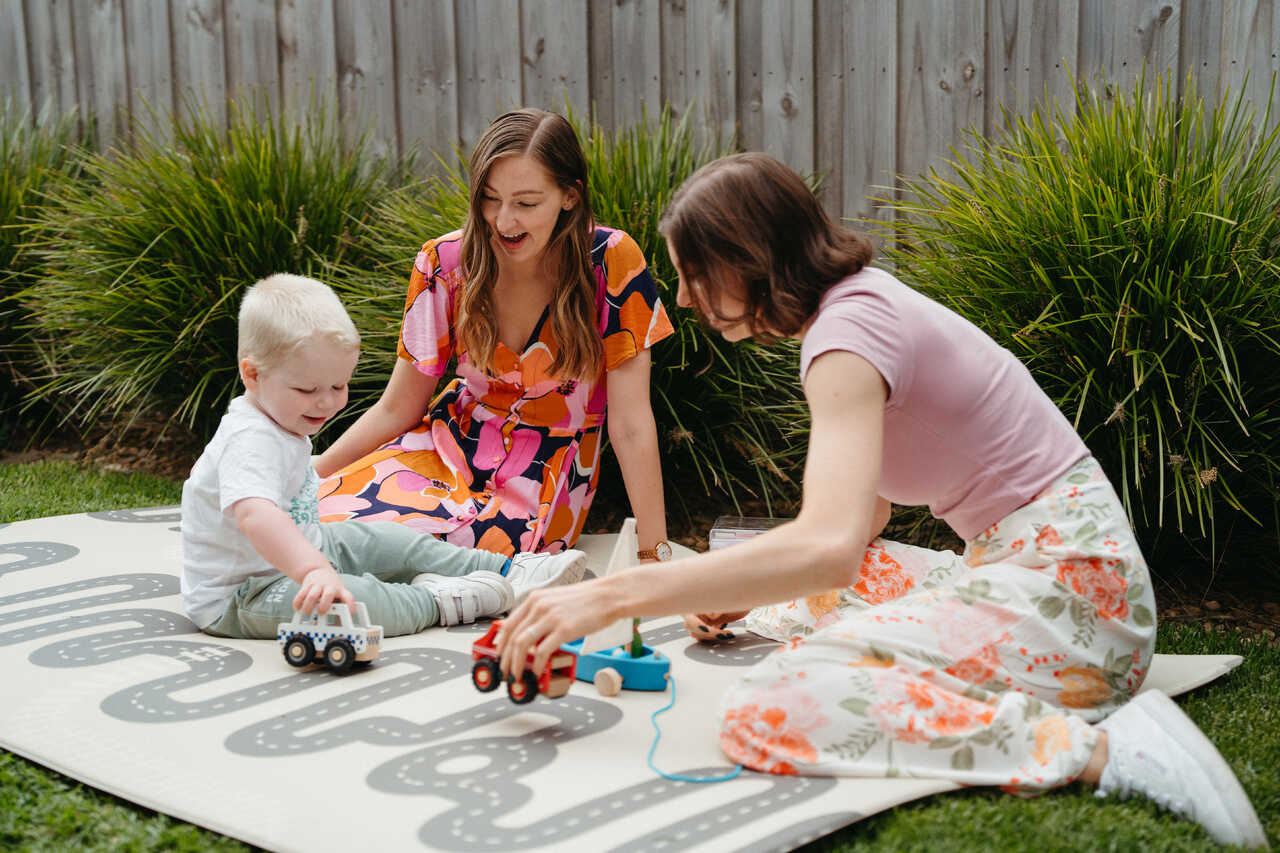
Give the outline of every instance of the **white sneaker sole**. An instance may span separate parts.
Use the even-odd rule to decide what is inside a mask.
[[[1235,837],[1217,839],[1220,843],[1235,844],[1251,848],[1269,848],[1267,838],[1250,800],[1231,768],[1214,745],[1172,700],[1160,691],[1152,690],[1145,694],[1140,707],[1151,723],[1166,732],[1209,777],[1218,793],[1217,804],[1228,817]]]
[[[516,594],[515,605],[520,605],[534,590],[575,583],[581,580],[585,573],[587,565],[585,553],[579,552],[577,556],[564,564],[556,574],[534,585],[525,586]]]

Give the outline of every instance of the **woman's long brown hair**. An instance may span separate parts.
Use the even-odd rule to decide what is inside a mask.
[[[603,351],[597,316],[595,276],[591,258],[593,223],[586,162],[576,133],[564,116],[536,109],[523,109],[503,114],[492,123],[477,143],[470,160],[470,206],[462,237],[461,257],[465,280],[457,299],[456,332],[472,363],[485,370],[491,369],[498,337],[494,293],[499,269],[491,240],[492,234],[480,208],[492,165],[503,157],[526,154],[541,165],[560,189],[574,194],[578,201],[568,210],[562,211],[545,250],[544,261],[550,274],[561,282],[552,295],[548,319],[558,346],[549,370],[559,378],[593,379],[602,367]]]
[[[731,323],[748,321],[753,337],[766,341],[798,334],[816,314],[821,298],[832,285],[862,269],[874,255],[869,239],[831,220],[801,178],[788,167],[766,154],[750,152],[720,158],[699,169],[682,184],[663,214],[658,228],[674,249],[697,312]],[[743,315],[731,318],[718,312],[719,294],[726,291],[737,294],[744,303]]]

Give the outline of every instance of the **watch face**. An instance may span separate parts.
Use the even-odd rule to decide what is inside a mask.
[[[672,557],[673,553],[670,544],[664,541],[656,544],[655,549],[654,548],[656,556],[659,561],[669,561]]]

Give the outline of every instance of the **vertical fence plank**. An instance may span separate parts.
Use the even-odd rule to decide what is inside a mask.
[[[524,105],[565,113],[566,103],[576,116],[585,117],[589,109],[588,66],[588,14],[586,0],[521,0],[521,30],[522,100]]]
[[[1205,76],[1221,78],[1216,88],[1220,93],[1229,89],[1233,95],[1241,92],[1256,110],[1260,121],[1272,97],[1273,77],[1280,69],[1280,14],[1272,0],[1230,0],[1223,4],[1223,26],[1221,60],[1217,68],[1211,66],[1205,69]],[[1280,89],[1278,87],[1266,131],[1274,129],[1280,121]]]
[[[1037,0],[991,0],[988,6],[985,89],[985,130],[990,135],[1000,131],[1002,123],[1001,106],[1016,114],[1028,114],[1034,106],[1058,104],[1069,112],[1074,98],[1072,76],[1079,50],[1079,0],[1065,0],[1052,4]]]
[[[172,69],[172,40],[168,4],[162,0],[125,0],[124,11],[125,56],[129,85],[129,110],[135,127],[162,144],[172,139],[172,118],[175,108]]]
[[[763,43],[765,36],[765,0],[739,0],[738,32],[737,106],[738,110],[738,145],[745,150],[766,151],[764,106],[765,94],[765,51]]]
[[[688,68],[687,55],[689,51],[690,29],[686,6],[684,0],[662,0],[660,15],[661,53],[661,97],[663,102],[678,110],[686,109],[691,99],[692,87],[686,77],[694,72]]]
[[[589,75],[588,86],[592,118],[607,131],[611,131],[616,127],[614,89],[614,74],[620,60],[616,57],[613,36],[613,14],[614,0],[588,0],[589,51]]]
[[[844,110],[843,208],[846,216],[857,218],[873,218],[885,215],[871,199],[891,195],[898,162],[898,137],[905,127],[899,112],[899,66],[906,63],[910,56],[900,56],[898,40],[884,37],[883,33],[897,33],[902,25],[896,4],[887,4],[874,0],[845,0],[843,8]]]
[[[982,132],[984,123],[983,80],[983,9],[971,4],[953,4],[944,0],[940,2],[912,2],[903,5],[899,31],[902,41],[899,71],[899,92],[898,171],[906,177],[916,177],[932,166],[947,174],[942,161],[950,156],[950,147],[963,147],[965,133],[970,127]]]
[[[472,146],[492,120],[502,113],[520,106],[522,93],[520,64],[510,59],[520,56],[519,19],[513,12],[516,4],[503,0],[462,0],[456,6],[457,28],[457,54],[459,58],[459,127],[464,147]]]
[[[416,150],[419,154],[417,165],[422,172],[437,172],[439,164],[434,155],[449,159],[459,142],[457,83],[457,58],[454,41],[455,23],[452,3],[423,3],[418,0],[397,0],[393,6],[396,25],[395,39],[400,137],[404,152]]]
[[[95,144],[100,150],[109,147],[128,129],[128,90],[124,52],[123,12],[120,0],[100,0],[86,7],[79,8],[72,20],[77,66],[77,94],[83,115],[92,114],[95,120]]]
[[[736,132],[737,105],[736,96],[736,0],[706,0],[694,4],[691,19],[699,63],[698,72],[694,77],[693,95],[706,126],[724,140],[732,139]]]
[[[394,55],[391,0],[335,0],[335,28],[337,55],[339,113],[345,144],[349,146],[366,133],[369,152],[375,156],[397,157],[399,149],[396,115],[396,82],[394,78]]]
[[[31,102],[36,110],[48,109],[58,113],[77,110],[76,76],[69,0],[26,0],[24,7],[28,55],[31,75]]]
[[[1080,43],[1079,66],[1089,84],[1096,85],[1098,73],[1105,75],[1110,95],[1131,92],[1145,67],[1148,81],[1170,70],[1176,75],[1179,68],[1179,42],[1181,27],[1181,0],[1080,0]]]
[[[3,0],[0,4],[0,10],[4,23],[0,25],[0,97],[7,98],[20,109],[29,109],[33,103],[25,15],[22,0]]]
[[[802,174],[814,171],[814,135],[815,103],[813,46],[814,10],[812,1],[765,0],[763,31],[763,109],[765,150]]]
[[[261,0],[224,0],[226,20],[226,78],[228,91],[232,97],[267,97],[273,111],[278,110],[280,102],[279,60],[277,11],[274,3]]]
[[[281,100],[287,120],[301,124],[305,116],[320,113],[337,122],[337,72],[333,1],[329,0],[278,0],[277,15]]]
[[[172,0],[173,58],[176,97],[180,107],[189,103],[206,111],[209,119],[218,127],[226,127],[226,92],[223,6],[219,0]]]
[[[614,0],[610,17],[612,52],[611,62],[613,81],[612,101],[614,112],[612,117],[614,126],[623,126],[636,123],[647,113],[656,117],[661,110],[661,58],[660,7],[651,0]]]
[[[815,162],[817,170],[824,174],[819,196],[829,216],[837,219],[844,216],[843,176],[845,141],[844,102],[843,9],[840,0],[816,0],[814,35],[815,64],[814,69],[814,106]]]
[[[736,50],[736,3],[732,0],[668,0],[662,6],[662,88],[664,101],[680,111],[692,105],[698,125],[708,134],[727,141],[735,136],[737,113]]]

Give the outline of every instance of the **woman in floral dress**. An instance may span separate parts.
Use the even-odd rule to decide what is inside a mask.
[[[649,398],[650,346],[673,332],[640,248],[625,232],[596,225],[592,217],[585,159],[573,127],[560,115],[526,109],[499,116],[478,142],[470,162],[471,206],[464,229],[426,242],[417,257],[410,281],[396,363],[384,395],[319,458],[321,520],[392,520],[460,545],[504,553],[563,550],[576,543],[595,492],[605,423],[622,471],[642,549],[653,549],[667,537],[656,431]],[[436,384],[454,359],[458,376],[436,395]]]
[[[1152,582],[1120,501],[1086,446],[1021,363],[971,323],[869,264],[872,249],[864,238],[831,222],[796,173],[762,153],[718,159],[687,180],[664,214],[661,229],[680,277],[678,299],[729,339],[794,337],[801,341],[801,377],[812,420],[799,517],[734,547],[533,595],[510,615],[497,639],[505,672],[534,649],[537,667],[561,643],[623,616],[651,617],[684,612],[692,636],[705,640],[752,607],[747,626],[784,643],[730,688],[720,708],[720,745],[731,759],[758,771],[782,774],[931,777],[1031,794],[1079,780],[1122,795],[1137,793],[1202,824],[1221,842],[1261,846],[1267,841],[1247,796],[1217,750],[1171,700],[1154,690],[1135,697],[1151,662],[1155,628]],[[880,540],[893,502],[928,506],[967,542],[962,556]]]

